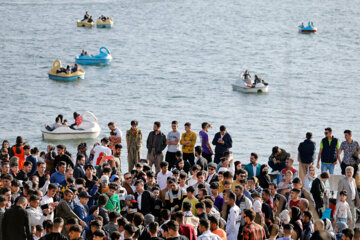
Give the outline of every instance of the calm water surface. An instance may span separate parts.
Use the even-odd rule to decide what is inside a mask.
[[[0,138],[14,142],[17,135],[21,135],[33,146],[39,146],[43,151],[49,142],[42,141],[40,129],[46,123],[51,123],[60,112],[71,122],[73,112],[92,111],[98,118],[103,131],[99,138],[108,135],[107,122],[115,121],[124,134],[132,119],[137,119],[146,139],[155,119],[163,123],[162,130],[167,134],[172,120],[178,119],[182,133],[184,122],[191,121],[194,130],[198,133],[203,120],[212,123],[214,127],[210,133],[211,139],[222,123],[226,125],[234,141],[232,150],[237,160],[248,161],[250,152],[257,152],[260,156],[260,162],[266,162],[273,146],[277,145],[289,151],[294,157],[297,153],[297,147],[307,131],[314,132],[314,139],[318,144],[323,135],[323,129],[330,125],[334,130],[334,135],[343,140],[343,129],[353,129],[355,140],[360,138],[358,113],[360,58],[359,31],[360,13],[359,1],[249,1],[162,0],[82,1],[12,1],[2,0],[0,4],[0,11],[3,21],[0,27],[0,46],[2,50],[0,61],[0,127]],[[74,57],[84,49],[95,55],[101,46],[109,47],[114,59],[109,67],[85,66],[86,78],[69,84],[48,79],[47,73],[55,59],[60,59],[65,65],[74,63]],[[270,92],[265,95],[249,95],[233,91],[231,85],[246,67],[252,74],[256,73],[270,83]],[[115,22],[113,29],[89,29],[76,27],[76,20],[82,17],[86,9],[95,18],[103,14],[114,18]],[[319,34],[307,35],[297,33],[297,25],[312,20],[319,30]],[[75,147],[80,141],[66,142],[71,152],[75,153]],[[122,168],[127,169],[125,160]],[[96,142],[89,139],[88,144]]]

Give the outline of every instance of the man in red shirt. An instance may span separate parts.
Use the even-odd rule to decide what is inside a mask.
[[[185,236],[190,240],[194,240],[198,239],[196,237],[195,230],[193,226],[188,224],[184,224],[184,212],[179,211],[175,213],[175,217],[176,221],[179,225],[179,231],[180,235],[184,235]]]
[[[295,188],[293,188],[290,193],[290,197],[291,199],[289,203],[289,208],[293,207],[294,206],[299,207],[300,200],[299,198],[300,194],[300,190]]]
[[[298,172],[293,166],[293,162],[295,161],[291,158],[287,158],[285,162],[285,166],[287,166],[283,169],[282,169],[281,173],[281,177],[280,181],[285,178],[285,175],[288,170],[290,170],[293,174],[293,180],[296,177],[298,177]]]

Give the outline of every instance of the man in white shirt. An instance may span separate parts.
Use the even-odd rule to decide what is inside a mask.
[[[51,207],[43,210],[39,207],[40,203],[40,197],[36,195],[31,195],[29,201],[30,207],[25,210],[28,212],[30,220],[30,225],[33,227],[37,225],[42,225],[44,220],[51,220],[51,216],[50,213],[54,210]]]
[[[234,192],[230,191],[228,194],[227,204],[231,207],[230,208],[227,220],[226,231],[228,238],[226,239],[231,240],[237,240],[238,233],[240,225],[240,208],[235,204],[236,196]]]
[[[161,190],[165,189],[167,186],[167,178],[171,176],[172,176],[172,171],[171,173],[168,169],[168,163],[164,161],[160,163],[160,165],[161,171],[158,173],[157,178],[157,182]]]
[[[115,133],[115,135],[111,135],[109,140],[114,144],[121,143],[122,141],[122,133],[119,128],[117,128],[114,122],[109,122],[108,125],[109,130],[110,130]]]
[[[172,131],[169,132],[167,136],[166,145],[167,143],[168,147],[166,154],[165,161],[169,163],[168,170],[172,169],[176,164],[177,159],[176,158],[176,152],[180,150],[179,146],[180,138],[180,132],[176,129],[178,129],[178,123],[177,121],[173,121],[171,127],[172,125]]]
[[[101,140],[101,145],[97,145],[97,146],[93,148],[94,153],[94,157],[92,163],[93,166],[95,166],[99,164],[102,156],[104,154],[106,154],[106,156],[111,156],[112,152],[111,152],[110,148],[107,147],[108,143],[109,143],[109,139],[105,137],[102,139]],[[99,155],[102,154],[101,156]]]
[[[49,207],[47,208],[51,208],[55,209],[56,205],[58,204],[57,202],[55,203],[53,202],[53,198],[55,195],[57,191],[57,185],[53,183],[50,183],[48,187],[48,189],[46,194],[43,198],[40,204],[40,206],[44,206],[42,207],[44,208],[46,204]],[[52,211],[49,215],[49,219],[53,221],[54,217],[54,213]]]

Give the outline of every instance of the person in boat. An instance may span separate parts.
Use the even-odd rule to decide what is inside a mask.
[[[54,130],[59,127],[62,127],[63,125],[61,121],[61,119],[58,115],[55,120],[55,122],[52,126],[52,130]]]
[[[262,79],[260,79],[256,74],[254,77],[254,84],[262,83]]]
[[[100,18],[102,21],[106,21],[106,17],[103,15],[101,15]]]
[[[89,19],[89,15],[87,10],[82,21]]]
[[[71,71],[73,73],[77,72],[79,68],[78,69],[78,64],[76,63],[72,66]]]
[[[80,55],[80,56],[84,56],[85,54],[85,50],[82,50],[81,54]]]
[[[70,126],[70,128],[75,129],[75,127],[78,127],[82,122],[82,117],[79,113],[75,112],[74,111],[73,115],[75,122],[75,123]]]
[[[304,28],[305,27],[303,21],[300,26],[302,28]]]
[[[244,74],[243,75],[244,80],[251,79],[251,77],[248,71],[249,70],[245,70]]]
[[[59,68],[61,69],[56,70],[56,73],[64,73],[62,72],[66,73],[66,69],[62,67]]]
[[[71,72],[70,65],[67,65],[65,72],[66,74],[70,74]]]
[[[94,22],[93,21],[92,16],[90,16],[87,22],[90,23]]]

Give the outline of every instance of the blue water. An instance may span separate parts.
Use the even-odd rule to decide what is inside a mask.
[[[71,122],[72,112],[92,111],[98,118],[102,129],[101,137],[109,135],[107,122],[115,121],[124,134],[132,119],[137,119],[145,137],[142,157],[146,157],[145,140],[155,120],[163,122],[162,130],[167,134],[172,120],[178,120],[183,133],[183,123],[190,121],[197,134],[203,121],[209,121],[214,127],[210,132],[211,139],[221,124],[226,125],[234,141],[232,150],[236,160],[248,161],[251,152],[258,152],[261,162],[266,162],[273,146],[277,145],[288,150],[296,159],[298,142],[302,141],[307,131],[313,131],[315,142],[320,143],[325,127],[333,127],[335,136],[343,140],[343,129],[352,129],[355,140],[360,138],[358,113],[360,50],[358,24],[360,20],[358,1],[246,1],[225,0],[219,1],[165,0],[153,1],[145,0],[99,1],[91,0],[79,2],[69,1],[4,1],[0,1],[0,14],[2,21],[0,28],[0,46],[2,50],[0,61],[0,127],[0,138],[14,142],[17,135],[21,135],[33,146],[39,146],[43,151],[48,143],[42,140],[40,128],[46,123],[52,123],[57,114],[62,113]],[[86,72],[85,79],[67,83],[49,80],[47,74],[55,59],[60,59],[65,65],[74,63],[74,57],[84,49],[95,55],[101,46],[108,46],[114,58],[110,66],[83,66]],[[263,78],[270,84],[269,94],[251,95],[233,91],[231,85],[245,68]],[[114,18],[114,27],[110,29],[89,29],[76,27],[76,20],[82,18],[86,9],[95,19],[102,14]],[[299,34],[296,29],[300,22],[313,21],[319,32],[311,35]],[[65,142],[70,151],[75,153],[75,147],[80,141]],[[123,166],[126,170],[126,150],[123,154]]]

